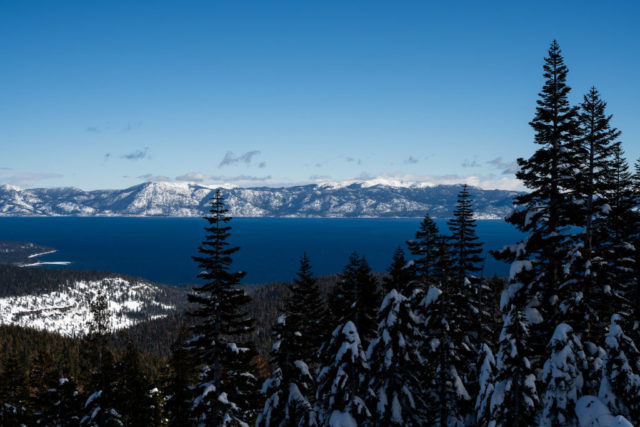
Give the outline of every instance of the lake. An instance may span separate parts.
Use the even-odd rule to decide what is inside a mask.
[[[155,282],[178,285],[199,283],[196,277],[198,269],[191,256],[197,254],[197,249],[204,235],[205,220],[198,218],[133,218],[111,217],[40,217],[36,218],[0,217],[0,240],[26,241],[55,248],[58,252],[40,257],[44,261],[70,261],[68,268],[109,271],[142,277]],[[375,272],[385,271],[390,263],[394,251],[400,244],[406,249],[405,241],[413,238],[421,219],[360,219],[234,218],[230,223],[232,227],[230,243],[242,247],[233,257],[233,269],[247,271],[244,283],[263,283],[292,280],[298,268],[300,258],[306,250],[316,275],[321,275],[340,272],[354,250],[365,256]],[[478,220],[477,233],[486,250],[497,249],[521,239],[522,235],[514,227],[499,220]],[[484,267],[484,275],[508,275],[508,266],[487,256]],[[437,220],[440,232],[447,231],[446,220]]]

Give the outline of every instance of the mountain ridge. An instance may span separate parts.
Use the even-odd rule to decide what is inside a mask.
[[[208,210],[208,201],[218,188],[223,192],[230,214],[237,217],[300,217],[304,218],[377,217],[421,217],[428,211],[432,217],[441,218],[451,216],[461,185],[422,186],[418,185],[394,186],[382,184],[350,183],[344,185],[332,184],[310,184],[287,187],[248,187],[213,186],[193,183],[147,182],[119,190],[96,190],[86,191],[73,187],[23,189],[7,185],[0,185],[0,216],[126,216],[197,217],[205,215]],[[512,198],[520,192],[505,190],[486,190],[470,186],[470,192],[474,200],[474,209],[478,218],[495,219],[502,218],[512,210]]]

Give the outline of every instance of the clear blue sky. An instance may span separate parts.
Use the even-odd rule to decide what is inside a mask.
[[[74,1],[40,2],[0,0],[0,136],[2,143],[0,182],[26,187],[76,186],[84,189],[121,188],[152,179],[201,180],[205,183],[230,182],[273,185],[380,176],[438,182],[465,181],[504,189],[517,185],[508,170],[517,157],[530,155],[534,149],[529,122],[534,115],[536,96],[542,85],[542,63],[551,39],[558,38],[568,65],[572,100],[577,103],[592,84],[598,87],[614,115],[613,124],[623,131],[623,144],[630,158],[640,157],[640,7],[634,2],[536,1],[477,2],[279,1]]]

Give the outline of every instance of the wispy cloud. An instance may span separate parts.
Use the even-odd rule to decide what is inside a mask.
[[[134,161],[141,160],[148,157],[148,147],[144,147],[143,149],[134,151],[130,153],[122,155],[121,158]]]
[[[0,172],[0,182],[21,187],[31,187],[44,180],[62,178],[63,174],[53,173],[43,173],[21,172]]]
[[[85,132],[89,133],[98,134],[113,132],[118,132],[125,133],[133,131],[139,129],[142,125],[142,121],[132,121],[134,122],[129,122],[122,125],[115,125],[107,122],[106,124],[100,126],[96,125],[90,125],[85,128]]]
[[[462,167],[467,168],[480,167],[481,165],[475,158],[473,159],[465,159],[462,164]]]
[[[257,150],[252,150],[236,157],[233,152],[229,151],[226,153],[223,159],[218,166],[220,168],[224,166],[232,165],[233,164],[242,162],[246,164],[250,164],[253,158],[261,153]]]
[[[361,158],[354,157],[350,156],[339,155],[334,157],[320,161],[317,161],[311,165],[315,166],[313,167],[320,168],[328,165],[331,163],[338,161],[345,161],[353,164],[362,165],[363,161]],[[308,167],[310,164],[308,163],[303,164]]]
[[[155,175],[148,173],[135,177],[138,179],[140,179],[151,182],[161,182],[172,181],[170,180],[172,179],[167,176],[159,175]]]
[[[313,175],[309,176],[309,178],[310,181],[327,181],[331,179],[332,177],[328,175]]]
[[[498,170],[502,170],[501,174],[506,175],[515,174],[519,168],[516,161],[504,161],[501,156],[496,158],[488,161],[486,163],[493,168]]]
[[[217,183],[222,182],[227,183],[234,182],[262,182],[272,180],[272,175],[262,176],[242,175],[234,176],[212,175],[206,174],[199,172],[189,172],[175,178],[176,181],[191,182],[215,182]]]
[[[407,164],[415,164],[419,162],[419,160],[412,156],[409,156],[408,158],[404,160],[404,163]]]

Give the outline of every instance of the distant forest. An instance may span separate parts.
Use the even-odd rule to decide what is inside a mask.
[[[84,339],[65,339],[53,334],[6,326],[0,327],[0,425],[128,426],[480,426],[503,427],[517,426],[640,425],[640,161],[631,172],[620,142],[620,132],[611,125],[612,118],[600,93],[593,87],[576,106],[569,102],[568,70],[557,42],[553,41],[544,60],[544,82],[531,123],[536,151],[529,159],[519,158],[517,177],[529,191],[514,198],[515,209],[505,220],[527,236],[491,255],[511,265],[509,278],[480,277],[482,244],[476,236],[473,201],[465,185],[459,193],[454,214],[442,231],[427,212],[412,240],[397,249],[385,274],[374,274],[363,256],[353,252],[340,275],[318,279],[313,275],[312,260],[301,253],[299,272],[291,283],[248,288],[241,284],[244,274],[230,268],[237,248],[228,244],[233,224],[220,191],[210,201],[203,241],[194,257],[200,268],[201,285],[183,293],[185,311],[175,316],[138,325],[127,331],[111,333],[104,296],[93,301],[91,331]],[[15,270],[0,268],[0,274],[12,288],[20,287]],[[38,286],[50,286],[42,277]]]

